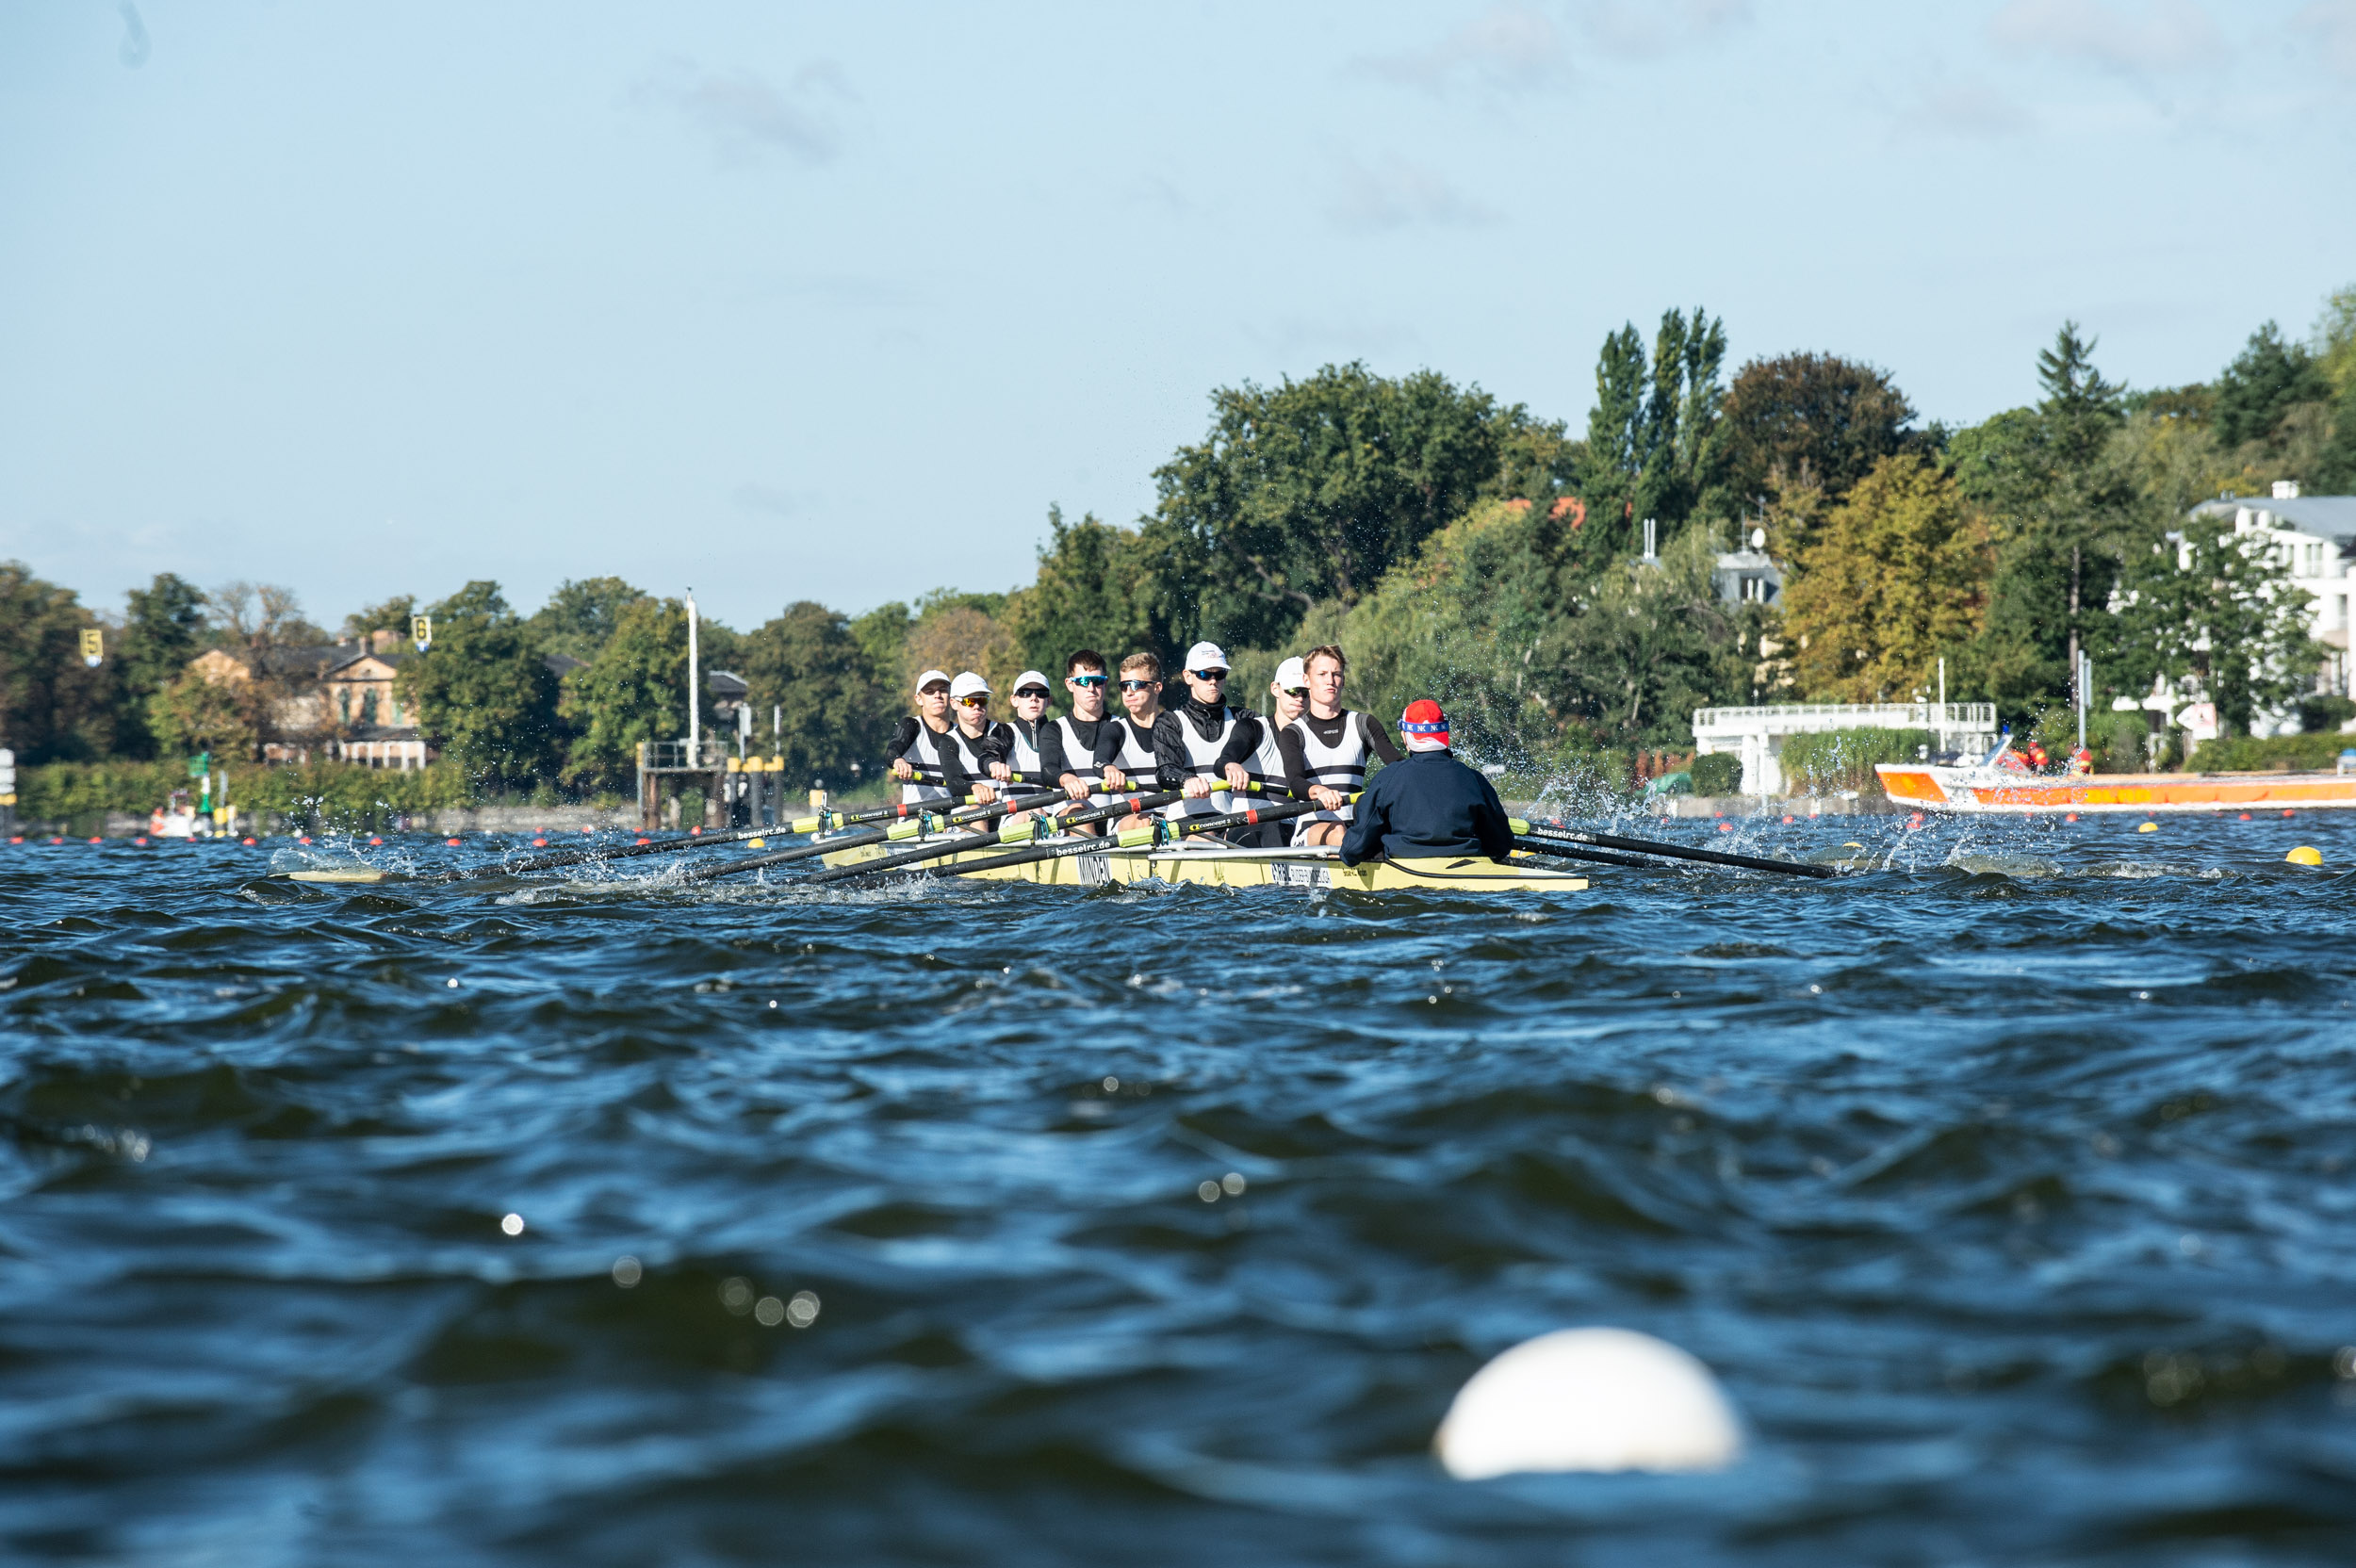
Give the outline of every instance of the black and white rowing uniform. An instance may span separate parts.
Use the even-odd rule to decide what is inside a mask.
[[[1043,763],[1054,757],[1055,765],[1046,769],[1052,780],[1059,780],[1067,772],[1093,783],[1101,771],[1096,760],[1097,749],[1110,725],[1109,718],[1088,721],[1069,714],[1055,718],[1041,727],[1041,755]],[[1091,804],[1104,805],[1110,797],[1093,792],[1088,798]]]
[[[1344,710],[1329,720],[1307,713],[1284,728],[1279,738],[1288,788],[1301,799],[1313,784],[1349,795],[1363,790],[1371,754],[1391,764],[1403,760],[1396,744],[1362,711]],[[1354,808],[1347,804],[1336,809],[1319,809],[1293,820],[1293,841],[1298,843],[1311,823],[1352,821]]]
[[[941,739],[941,749],[946,753],[954,753],[959,770],[965,778],[977,782],[993,782],[988,769],[992,762],[1006,762],[1011,746],[1011,733],[1004,723],[989,722],[979,736],[970,736],[959,727],[954,726]]]
[[[1157,717],[1154,728],[1156,763],[1163,779],[1204,776],[1218,780],[1219,785],[1206,797],[1184,799],[1168,808],[1170,816],[1223,814],[1237,809],[1232,794],[1224,786],[1223,773],[1227,764],[1248,762],[1256,753],[1266,727],[1256,714],[1223,704],[1205,704],[1192,698]]]
[[[1161,784],[1155,740],[1161,714],[1153,726],[1139,727],[1123,710],[1100,722],[1092,761],[1100,775],[1105,767],[1119,768],[1135,787],[1150,789]]]
[[[954,750],[946,745],[944,735],[912,714],[903,718],[886,752],[886,766],[905,759],[919,770],[920,777],[902,784],[904,804],[950,801],[963,796],[966,775],[957,767]],[[933,782],[924,776],[936,769],[944,776],[940,782]],[[948,733],[957,733],[954,725]]]

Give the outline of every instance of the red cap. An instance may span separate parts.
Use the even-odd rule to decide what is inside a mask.
[[[1405,709],[1399,727],[1410,739],[1411,746],[1419,741],[1427,746],[1446,747],[1449,743],[1448,725],[1445,714],[1437,703],[1430,699],[1417,699]]]

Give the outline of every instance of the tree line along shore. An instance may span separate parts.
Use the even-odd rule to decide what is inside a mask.
[[[1001,694],[1025,666],[1058,672],[1073,648],[1175,653],[1200,637],[1229,648],[1247,701],[1288,653],[1333,642],[1350,652],[1351,705],[1390,712],[1419,694],[1447,703],[1462,749],[1525,776],[1628,779],[1691,749],[1693,709],[1760,702],[1919,700],[1944,660],[1950,697],[1995,702],[2007,724],[2056,739],[2072,727],[2072,654],[2092,658],[2095,766],[2111,772],[2182,761],[2184,746],[2162,714],[2111,709],[2159,685],[2212,701],[2222,736],[2202,750],[2204,767],[2315,762],[2354,714],[2286,570],[2197,503],[2296,480],[2312,492],[2356,492],[2356,286],[2332,295],[2303,339],[2265,323],[2211,382],[2130,389],[2102,373],[2096,339],[2068,322],[2021,378],[2036,399],[1964,428],[1923,419],[1889,370],[1825,352],[1791,352],[1726,369],[1724,323],[1700,309],[1665,312],[1648,342],[1631,324],[1604,340],[1584,433],[1431,370],[1388,379],[1357,363],[1212,392],[1209,429],[1154,471],[1155,505],[1131,525],[1050,511],[1033,580],[1004,593],[949,588],[852,614],[803,600],[750,630],[700,623],[702,664],[739,675],[756,714],[755,749],[839,790],[869,777],[918,669],[978,669]],[[570,580],[529,615],[485,580],[431,601],[401,595],[320,628],[286,589],[240,581],[207,590],[165,573],[111,612],[8,562],[0,564],[0,743],[17,754],[21,814],[30,820],[152,808],[197,752],[237,769],[249,810],[328,802],[363,815],[481,802],[605,799],[632,790],[637,743],[685,733],[687,607],[610,576]],[[301,700],[340,652],[376,648],[395,669],[383,707],[359,714]],[[435,760],[405,773],[326,761],[338,736],[416,733]],[[1860,783],[1888,735],[1799,758],[1804,785]],[[1759,596],[1731,592],[1726,560],[1747,550],[1775,566]],[[407,649],[414,614],[432,616],[432,651]],[[106,655],[89,667],[79,637],[95,627]],[[2253,726],[2307,732],[2248,739]]]

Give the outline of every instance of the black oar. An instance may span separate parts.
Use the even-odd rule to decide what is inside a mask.
[[[1838,869],[1808,862],[1786,861],[1738,854],[1693,848],[1664,841],[1638,839],[1564,828],[1535,829],[1526,820],[1511,819],[1517,842],[1530,849],[1587,846],[1754,870],[1824,878],[1840,875]]]
[[[1660,869],[1658,862],[1632,856],[1596,850],[1584,850],[1562,847],[1542,847],[1529,839],[1516,838],[1515,843],[1527,853],[1546,858],[1635,869]]]
[[[926,835],[927,823],[924,820],[823,839],[783,850],[696,868],[683,874],[682,881],[702,882],[747,870],[796,861],[905,837]],[[1042,808],[1065,797],[1060,791],[962,808],[937,820],[946,826],[990,820],[1017,811]]]
[[[766,838],[821,831],[827,827],[891,819],[917,818],[941,802],[902,803],[848,813],[825,812],[777,825],[608,848],[563,852],[515,862],[501,862],[441,874],[439,880],[460,880],[498,874],[519,874],[584,863],[759,841]],[[958,820],[973,808],[961,806],[948,814],[948,820]]]
[[[957,876],[1110,849],[1146,847],[1188,835],[1289,819],[1316,809],[1315,804],[1303,802],[1256,808],[1239,812],[1166,820],[1104,838],[1032,848],[936,869],[935,875]]]
[[[1016,828],[1001,828],[927,844],[874,859],[830,868],[804,878],[804,885],[816,885],[879,873],[997,844],[1023,842],[1046,833],[1088,825],[1169,805],[1183,797],[1181,792],[1173,792],[1135,797],[1060,818],[1039,816]]]

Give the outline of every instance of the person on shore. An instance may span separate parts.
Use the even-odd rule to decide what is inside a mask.
[[[1375,857],[1393,859],[1482,856],[1503,863],[1514,846],[1511,822],[1490,780],[1452,756],[1447,718],[1437,702],[1420,698],[1407,707],[1399,725],[1407,754],[1402,763],[1383,769],[1364,792],[1340,845],[1339,858],[1352,867]]]
[[[1300,845],[1338,844],[1354,812],[1348,797],[1364,788],[1371,755],[1389,764],[1402,761],[1402,754],[1367,714],[1341,706],[1348,662],[1340,647],[1329,645],[1312,650],[1304,662],[1306,710],[1282,730],[1285,777],[1294,796],[1313,800],[1320,809],[1296,820],[1292,841]]]

